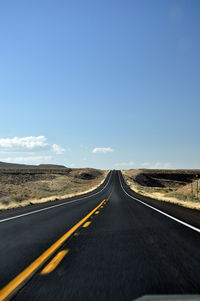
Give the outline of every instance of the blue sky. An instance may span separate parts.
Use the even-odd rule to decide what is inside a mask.
[[[92,1],[14,0],[2,0],[0,4],[0,161],[24,163],[53,163],[76,167],[116,168],[200,168],[199,114],[200,110],[200,0],[164,0]]]

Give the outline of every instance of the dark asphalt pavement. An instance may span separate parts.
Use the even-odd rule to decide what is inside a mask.
[[[68,200],[64,200],[47,204],[41,204],[38,206],[29,206],[26,208],[19,208],[16,210],[12,210],[1,212],[0,225],[0,257],[1,261],[0,268],[0,287],[4,286],[24,269],[55,242],[75,224],[102,201],[111,192],[113,179],[111,177],[110,182],[102,192],[95,192],[95,196],[89,196],[83,199],[80,197]],[[18,218],[5,221],[3,220],[5,219],[42,209],[47,207],[51,209],[24,216]],[[106,181],[106,185],[110,177],[110,174]],[[63,204],[65,204],[57,207],[53,206]],[[75,200],[80,199],[80,202]]]
[[[1,288],[28,265],[61,236],[95,207],[114,189],[110,199],[104,207],[100,209],[100,213],[92,217],[90,227],[82,228],[79,232],[63,245],[62,249],[69,249],[69,252],[54,271],[47,275],[41,275],[38,271],[33,277],[18,293],[12,300],[126,300],[132,300],[143,295],[158,294],[200,294],[200,238],[199,233],[159,213],[129,197],[121,187],[119,177],[121,177],[119,172],[114,172],[109,183],[103,191],[93,197],[88,198],[49,210],[0,223]],[[129,190],[121,178],[122,184],[131,195],[183,221],[199,228],[199,212],[153,200],[140,196]]]

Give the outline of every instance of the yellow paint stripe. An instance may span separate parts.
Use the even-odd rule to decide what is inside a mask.
[[[103,208],[103,206],[99,207],[102,208]]]
[[[87,221],[89,222],[86,222],[83,226],[84,228],[88,227],[91,223],[92,222]]]
[[[69,251],[70,250],[62,250],[64,251],[60,251],[48,264],[41,272],[40,274],[45,275],[51,273],[58,265],[65,256]]]
[[[95,214],[99,214],[99,211],[96,211]]]
[[[107,199],[104,200],[107,201],[110,199],[110,198],[114,190],[116,180],[116,176],[114,179],[113,187],[111,192]]]
[[[0,291],[0,301],[3,301],[8,300],[27,282],[44,264],[63,244],[79,227],[83,225],[83,223],[87,221],[90,216],[103,204],[104,200],[95,208],[80,221],[75,225],[68,231],[49,248],[33,262],[25,269],[12,280],[3,288]]]

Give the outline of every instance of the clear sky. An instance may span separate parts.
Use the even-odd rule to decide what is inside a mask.
[[[44,163],[53,163],[76,167],[121,168],[155,167],[160,168],[200,168],[200,17],[200,0],[100,0],[56,0],[1,0],[0,5],[0,161],[35,164]]]

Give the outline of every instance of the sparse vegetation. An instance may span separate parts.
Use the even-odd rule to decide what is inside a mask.
[[[92,190],[99,186],[104,180],[109,171],[102,171],[88,168],[82,169],[58,168],[31,168],[27,169],[5,168],[0,168],[0,210],[24,206],[31,204],[50,201],[75,196]]]
[[[200,189],[200,170],[156,170],[141,169],[137,170],[123,170],[122,173],[126,181],[134,191],[140,194],[147,196],[163,201],[169,202],[190,208],[196,209],[200,210],[200,192],[198,186],[198,184]]]

